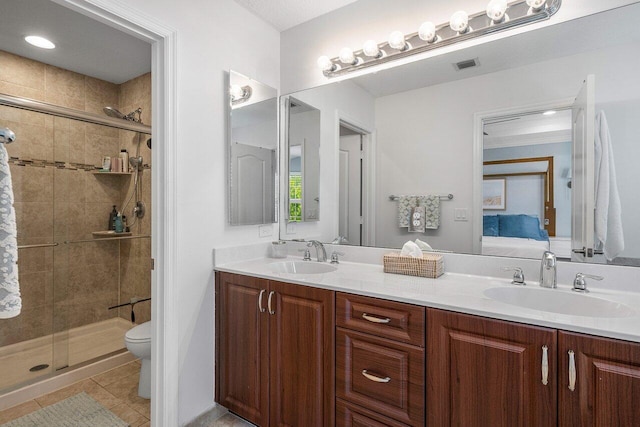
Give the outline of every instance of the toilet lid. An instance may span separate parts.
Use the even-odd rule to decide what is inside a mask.
[[[130,341],[150,341],[151,337],[151,322],[149,321],[144,323],[143,323],[134,327],[125,333],[125,338]]]

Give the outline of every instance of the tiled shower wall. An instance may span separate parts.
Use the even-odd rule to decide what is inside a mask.
[[[129,318],[129,310],[106,310],[110,306],[129,300],[132,296],[145,297],[150,296],[150,239],[78,242],[92,239],[92,231],[106,230],[112,204],[120,209],[133,188],[134,176],[95,175],[89,170],[91,165],[100,166],[102,155],[116,156],[122,147],[132,155],[136,154],[137,133],[22,110],[11,107],[0,106],[0,125],[9,127],[17,134],[17,140],[6,147],[12,159],[11,168],[18,228],[18,245],[25,245],[57,242],[56,248],[20,249],[19,254],[19,276],[24,309],[19,317],[3,321],[0,330],[0,346],[26,340],[117,316]],[[101,114],[104,106],[112,106],[126,113],[139,107],[143,109],[142,122],[151,124],[150,73],[118,85],[0,51],[0,93],[31,98],[66,107]],[[145,217],[133,224],[133,234],[150,234],[151,183],[149,166],[141,173],[142,197],[147,209]],[[150,319],[149,301],[136,306],[137,323]],[[150,151],[145,144],[150,135],[142,135],[140,152],[146,165],[150,165]],[[129,217],[134,199],[123,213]]]

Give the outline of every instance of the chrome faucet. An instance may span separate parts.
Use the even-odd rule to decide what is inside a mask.
[[[543,255],[541,260],[540,277],[540,286],[548,288],[557,288],[557,263],[555,254],[549,251],[545,251]]]
[[[326,262],[327,260],[327,256],[326,251],[322,243],[316,240],[310,240],[307,244],[308,248],[312,246],[316,249],[317,259],[318,262]]]

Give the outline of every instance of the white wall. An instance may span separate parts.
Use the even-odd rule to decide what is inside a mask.
[[[488,0],[436,0],[432,1],[416,0],[360,0],[338,10],[302,24],[283,32],[281,40],[282,70],[282,93],[290,93],[331,82],[322,75],[316,64],[317,58],[322,55],[336,57],[342,47],[349,46],[355,50],[359,49],[368,38],[383,42],[393,30],[398,30],[407,33],[415,33],[422,22],[430,20],[437,24],[448,22],[451,14],[460,9],[475,13],[485,10]],[[420,54],[396,62],[397,64],[414,61],[541,27],[573,19],[634,2],[629,0],[565,1],[551,20],[531,25],[524,28],[512,30]]]
[[[192,0],[185,2],[170,0],[125,0],[129,7],[151,17],[177,31],[178,80],[176,105],[178,122],[177,196],[178,238],[177,283],[166,284],[176,288],[178,319],[167,319],[178,323],[180,341],[167,344],[179,348],[180,367],[179,378],[179,418],[181,425],[214,406],[214,300],[212,250],[213,246],[222,246],[259,241],[257,226],[233,227],[227,224],[226,160],[226,92],[227,70],[233,69],[275,88],[279,88],[279,32],[231,0]]]

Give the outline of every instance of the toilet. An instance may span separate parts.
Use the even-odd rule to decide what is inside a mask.
[[[134,327],[125,333],[125,344],[127,348],[132,354],[141,359],[141,367],[138,391],[138,395],[143,398],[150,399],[151,395],[151,367],[150,363],[151,355],[151,322],[149,321]]]

